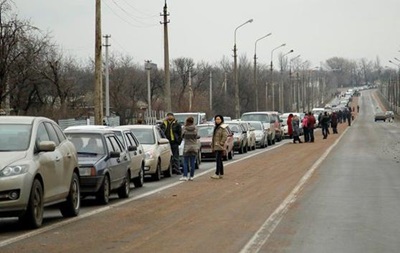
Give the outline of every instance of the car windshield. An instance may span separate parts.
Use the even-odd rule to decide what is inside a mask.
[[[256,130],[262,130],[262,126],[261,123],[255,122],[250,122],[250,125]]]
[[[80,154],[95,154],[102,155],[106,153],[105,148],[103,144],[102,138],[100,134],[90,133],[67,133],[67,136],[69,140],[73,143],[79,155]]]
[[[0,152],[17,151],[24,151],[28,149],[31,137],[31,132],[32,126],[27,124],[0,124]]]
[[[141,144],[155,144],[155,142],[154,133],[152,129],[142,129],[136,128],[138,129],[132,129],[132,131]]]
[[[247,115],[242,115],[241,120],[246,121],[260,121],[264,123],[270,123],[270,120],[269,115],[265,114],[245,114]]]
[[[201,137],[211,137],[213,136],[213,132],[214,128],[215,127],[209,126],[200,127],[202,126],[198,127],[198,135]]]
[[[238,125],[239,124],[229,123],[230,130],[235,133],[239,133],[241,132],[240,130],[240,126]]]

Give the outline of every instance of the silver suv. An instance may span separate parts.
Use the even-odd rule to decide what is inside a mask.
[[[78,216],[80,208],[80,183],[77,157],[77,153],[74,146],[65,136],[57,124],[52,120],[42,117],[2,116],[0,120],[0,217],[18,217],[23,224],[33,228],[41,227],[43,219],[44,206],[52,204],[59,204],[59,209],[64,217]]]

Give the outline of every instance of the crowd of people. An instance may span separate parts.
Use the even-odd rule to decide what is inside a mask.
[[[293,114],[290,114],[287,119],[288,133],[291,139],[293,139],[293,143],[303,143],[300,138],[301,131],[303,129],[304,142],[311,142],[311,143],[315,141],[314,132],[316,128],[321,128],[323,137],[323,139],[327,139],[327,138],[330,133],[330,128],[332,128],[332,134],[338,134],[337,128],[339,124],[345,123],[347,120],[348,126],[351,126],[351,123],[354,118],[355,108],[345,107],[344,110],[334,111],[331,114],[326,111],[318,115],[318,119],[316,119],[312,112],[305,113],[305,115],[300,124],[300,120],[298,116]],[[359,112],[359,106],[357,106],[357,112]],[[301,129],[300,126],[303,128]]]

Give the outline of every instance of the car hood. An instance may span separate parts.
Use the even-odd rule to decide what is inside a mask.
[[[142,145],[144,152],[146,152],[150,150],[153,150],[155,148],[155,144],[142,144]]]
[[[23,159],[27,156],[27,152],[25,151],[20,151],[16,152],[14,151],[12,152],[0,152],[0,170],[9,165],[19,160]]]

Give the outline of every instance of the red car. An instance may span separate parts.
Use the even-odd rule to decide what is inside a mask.
[[[211,159],[215,158],[215,153],[212,151],[211,146],[212,139],[214,128],[214,124],[199,124],[201,125],[197,125],[198,131],[198,135],[200,136],[201,148],[201,155],[202,159],[213,158]],[[230,129],[228,125],[224,125],[225,130],[226,129],[228,137],[225,143],[225,146],[226,152],[224,156],[224,160],[228,160],[232,159],[234,155],[234,151],[233,146],[234,146],[233,139],[233,134]]]

